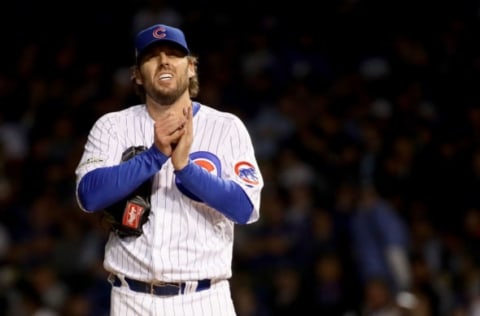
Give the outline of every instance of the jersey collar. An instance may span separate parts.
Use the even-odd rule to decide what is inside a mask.
[[[195,115],[199,110],[200,108],[200,104],[197,102],[192,102],[192,112],[194,117]]]

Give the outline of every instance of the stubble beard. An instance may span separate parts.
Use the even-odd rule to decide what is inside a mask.
[[[159,104],[167,106],[174,104],[185,92],[188,88],[188,81],[180,80],[176,89],[171,90],[160,87],[161,88],[157,88],[153,86],[147,92],[149,96]]]

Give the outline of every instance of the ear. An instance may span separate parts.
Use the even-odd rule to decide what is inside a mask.
[[[132,76],[135,81],[136,84],[139,85],[143,85],[143,82],[138,67],[135,67],[133,71]]]
[[[192,61],[189,60],[188,67],[188,77],[189,79],[195,76],[196,72],[195,66]]]

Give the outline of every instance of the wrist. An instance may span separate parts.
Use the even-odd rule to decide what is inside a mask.
[[[174,164],[174,170],[177,172],[182,170],[189,164],[189,160],[188,159],[179,163]]]

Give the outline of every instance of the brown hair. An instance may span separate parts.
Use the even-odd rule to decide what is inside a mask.
[[[190,98],[194,98],[198,96],[199,90],[199,86],[198,71],[197,73],[198,67],[198,57],[191,55],[187,55],[188,62],[193,64],[194,68],[194,75],[189,80],[189,87],[188,87]],[[135,93],[143,103],[146,99],[145,92],[143,85],[137,84],[135,80],[136,78],[136,72],[139,68],[138,62],[131,67],[131,81],[133,85]]]

